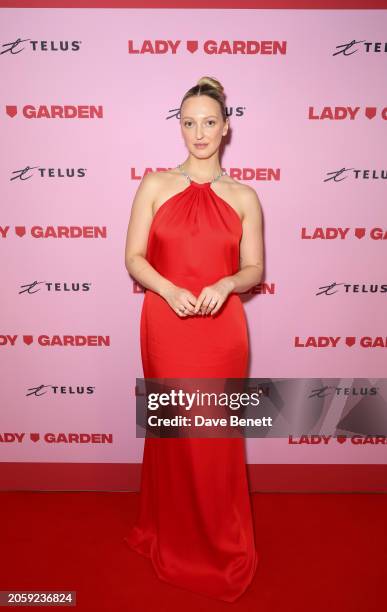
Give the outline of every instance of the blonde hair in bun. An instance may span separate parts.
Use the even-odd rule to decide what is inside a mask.
[[[206,76],[204,76],[199,79],[197,83],[198,86],[207,85],[219,90],[219,91],[223,93],[224,89],[221,83],[216,79],[212,77]]]
[[[183,102],[188,98],[193,96],[206,95],[212,98],[218,102],[220,106],[223,119],[226,122],[227,117],[225,102],[224,88],[220,82],[213,77],[207,76],[203,76],[198,80],[196,85],[189,89],[184,96],[180,105],[180,113]]]

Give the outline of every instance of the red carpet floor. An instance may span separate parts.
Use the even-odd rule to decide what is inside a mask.
[[[138,493],[64,492],[2,492],[0,496],[0,513],[2,521],[0,590],[74,590],[77,594],[76,611],[127,612],[180,610],[184,612],[199,611],[310,612],[381,612],[386,609],[387,561],[387,496],[382,494],[253,494],[257,546],[261,556],[255,579],[243,596],[234,603],[218,602],[163,583],[155,575],[150,561],[131,551],[122,540],[134,521],[138,500]]]

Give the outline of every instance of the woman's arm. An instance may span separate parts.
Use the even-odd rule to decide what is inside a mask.
[[[240,270],[235,274],[221,279],[226,282],[231,289],[230,292],[243,293],[260,282],[262,278],[264,265],[263,244],[262,219],[262,208],[258,197],[254,189],[246,185],[241,194],[241,203],[243,211],[243,233],[240,244]]]
[[[156,270],[145,258],[149,232],[153,217],[152,205],[156,195],[159,182],[159,177],[153,172],[144,176],[138,188],[133,201],[127,233],[125,251],[125,266],[129,273],[143,286],[152,290],[161,296],[165,295],[166,291],[174,286],[170,281],[156,271]]]

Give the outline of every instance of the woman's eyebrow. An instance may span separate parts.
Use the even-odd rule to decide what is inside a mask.
[[[217,118],[216,117],[218,116],[214,115],[211,115],[203,117],[205,119],[211,117]],[[190,118],[188,119],[193,119],[193,117],[187,116],[183,116],[183,120],[184,119]]]

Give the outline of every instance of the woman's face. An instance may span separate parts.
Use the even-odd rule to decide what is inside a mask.
[[[181,111],[180,123],[183,137],[186,145],[191,154],[200,158],[206,158],[211,156],[219,147],[221,143],[222,137],[226,135],[228,130],[228,119],[224,123],[219,103],[207,95],[202,95],[198,96],[193,96],[184,101]],[[200,147],[199,144],[207,145]]]

